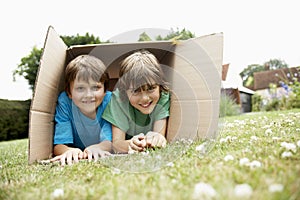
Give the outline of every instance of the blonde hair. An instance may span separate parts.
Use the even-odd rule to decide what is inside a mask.
[[[121,62],[120,77],[118,84],[118,88],[123,95],[131,86],[134,90],[141,87],[145,85],[153,85],[153,81],[160,86],[161,91],[169,91],[168,84],[164,79],[164,74],[161,67],[159,62],[153,54],[146,50],[140,50],[135,52],[127,57]]]
[[[80,55],[75,58],[70,62],[68,64],[65,70],[65,89],[68,94],[70,94],[70,85],[75,79],[87,81],[91,78],[95,81],[98,82],[104,83],[104,89],[107,89],[108,85],[109,77],[107,72],[106,71],[106,67],[103,62],[99,59],[93,56],[89,55]]]

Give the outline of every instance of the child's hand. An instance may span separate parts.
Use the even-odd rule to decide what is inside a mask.
[[[150,131],[146,134],[145,139],[147,148],[148,147],[164,147],[162,148],[166,147],[166,142],[167,144],[166,138],[164,136],[157,132]]]
[[[96,145],[92,145],[88,147],[84,150],[84,155],[83,157],[88,159],[88,161],[92,161],[93,157],[95,161],[96,162],[99,158],[100,156],[100,158],[103,157],[110,156],[111,154],[110,152],[102,150],[100,146],[98,145],[100,144],[94,144]]]
[[[83,153],[80,149],[76,148],[68,148],[70,149],[66,151],[62,154],[51,159],[50,160],[51,162],[60,161],[61,165],[62,166],[63,166],[67,163],[68,165],[72,165],[73,161],[74,163],[78,163],[78,160],[83,158],[84,154]]]
[[[141,152],[139,151],[144,151],[144,149],[146,146],[145,135],[142,133],[138,134],[140,135],[133,136],[131,140],[130,141],[129,146],[129,150],[137,151]]]

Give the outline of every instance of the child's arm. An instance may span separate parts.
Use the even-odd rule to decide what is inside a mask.
[[[154,122],[153,132],[157,132],[164,136],[165,137],[167,125],[167,119],[165,118]]]
[[[113,140],[113,148],[115,153],[128,153],[129,149],[129,144],[133,150],[138,151],[143,151],[145,146],[145,145],[142,140],[144,140],[144,134],[142,134],[135,136],[130,140],[125,140],[126,136],[126,133],[117,127],[113,125],[112,124]]]
[[[57,155],[49,161],[53,162],[56,161],[60,161],[60,162],[63,167],[66,163],[66,161],[68,165],[71,165],[73,161],[73,159],[76,164],[80,158],[81,160],[84,156],[83,152],[78,148],[73,148],[63,144],[59,144],[54,146],[54,155]]]

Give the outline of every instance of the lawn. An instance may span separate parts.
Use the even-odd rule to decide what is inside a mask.
[[[0,142],[0,199],[32,199],[158,199],[179,200],[186,199],[265,199],[300,199],[300,109],[296,110],[252,113],[233,117],[228,117],[220,119],[221,126],[218,137],[214,140],[204,141],[195,141],[183,140],[170,145],[165,149],[150,150],[146,153],[112,157],[89,163],[84,161],[74,165],[62,167],[55,163],[36,163],[32,165],[27,165],[28,139],[4,142]]]

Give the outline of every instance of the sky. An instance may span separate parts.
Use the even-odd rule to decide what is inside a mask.
[[[199,36],[222,32],[224,37],[223,56],[223,64],[230,63],[228,77],[237,78],[239,73],[250,64],[262,64],[272,59],[281,59],[291,67],[300,66],[300,46],[299,9],[297,0],[289,0],[285,1],[277,0],[187,0],[183,1],[173,0],[153,0],[149,1],[131,0],[111,0],[107,1],[93,0],[80,1],[76,0],[53,0],[49,1],[39,0],[12,0],[0,2],[0,22],[1,26],[0,37],[1,52],[0,65],[0,99],[19,100],[26,100],[32,98],[32,93],[27,82],[23,77],[17,76],[14,82],[12,73],[20,63],[22,58],[28,55],[34,46],[43,48],[47,30],[50,24],[59,35],[83,35],[87,32],[96,36],[102,41],[110,40],[116,36],[133,30],[142,29],[182,30],[184,28]]]

